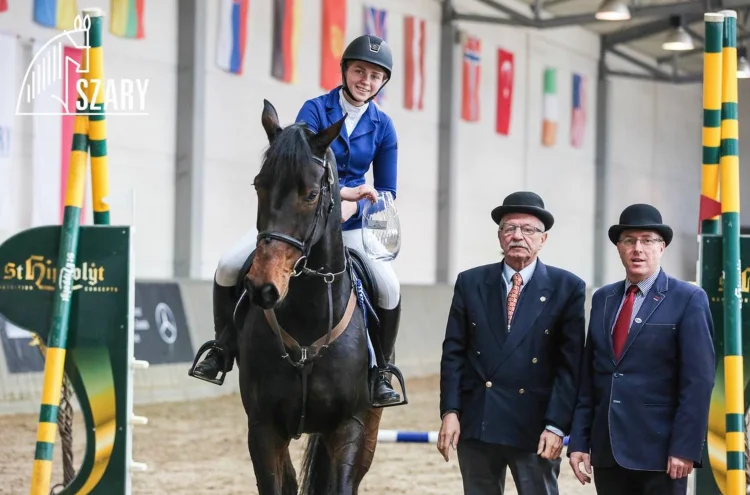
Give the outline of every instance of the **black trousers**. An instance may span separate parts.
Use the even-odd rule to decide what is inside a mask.
[[[471,439],[459,440],[457,454],[463,482],[464,495],[503,495],[505,491],[505,481],[508,467],[510,470],[519,495],[559,495],[557,479],[559,475],[561,459],[551,461],[543,459],[534,452],[523,451],[512,447],[486,443]]]
[[[626,469],[620,466],[612,467],[593,467],[593,476],[597,494],[602,495],[686,495],[688,477],[673,480],[666,471],[666,465],[664,471],[640,471]]]

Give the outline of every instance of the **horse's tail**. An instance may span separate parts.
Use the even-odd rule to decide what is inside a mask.
[[[322,441],[321,435],[312,433],[309,437],[304,456],[302,466],[302,478],[300,495],[327,495],[330,481],[331,463],[326,446]]]

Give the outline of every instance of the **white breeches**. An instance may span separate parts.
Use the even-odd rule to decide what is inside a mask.
[[[344,245],[361,253],[375,277],[379,290],[377,305],[386,310],[394,309],[398,304],[400,296],[400,284],[390,263],[383,261],[373,261],[366,256],[362,239],[362,233],[361,229],[343,231],[343,239]],[[235,284],[242,266],[256,245],[257,230],[253,228],[228,250],[220,259],[215,275],[215,281],[220,285],[229,287]]]

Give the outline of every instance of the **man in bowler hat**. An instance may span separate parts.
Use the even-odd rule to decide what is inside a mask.
[[[446,329],[441,363],[440,412],[442,420],[437,447],[447,463],[451,448],[456,449],[465,495],[503,495],[505,488],[506,471],[509,467],[519,495],[558,494],[557,481],[564,436],[568,433],[573,416],[585,336],[585,282],[572,273],[544,263],[537,257],[555,220],[539,196],[531,192],[515,192],[491,212],[504,258],[499,262],[470,269],[458,274]]]
[[[660,212],[651,205],[635,204],[623,210],[618,223],[609,229],[609,238],[616,246],[625,271],[625,279],[601,288],[593,296],[579,395],[568,447],[569,464],[582,484],[589,483],[592,468],[597,494],[616,495],[685,495],[687,488],[687,477],[694,467],[700,467],[715,372],[712,317],[706,293],[702,288],[668,275],[660,266],[660,258],[673,237],[673,230],[663,223]]]

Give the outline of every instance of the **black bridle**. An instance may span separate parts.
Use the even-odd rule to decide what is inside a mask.
[[[332,190],[334,186],[334,175],[327,158],[320,158],[314,155],[313,160],[325,170],[321,179],[319,199],[314,218],[303,241],[284,233],[266,230],[258,233],[257,238],[258,243],[264,239],[274,239],[287,243],[300,251],[301,255],[295,263],[292,276],[296,277],[303,274],[319,276],[325,278],[328,283],[332,283],[335,278],[346,270],[346,262],[344,268],[341,272],[335,273],[317,271],[307,268],[307,261],[311,249],[314,244],[313,240],[323,215],[324,203],[328,200],[328,207],[325,217],[324,229],[326,228],[334,205]]]
[[[299,439],[304,430],[308,389],[308,378],[312,370],[312,364],[321,357],[332,341],[333,323],[333,309],[332,284],[337,277],[345,273],[349,264],[348,255],[344,254],[344,268],[339,272],[324,271],[324,268],[313,270],[307,267],[308,256],[313,245],[313,240],[323,215],[324,206],[327,199],[329,204],[325,215],[324,230],[327,226],[334,206],[332,190],[334,186],[334,176],[327,158],[323,159],[313,155],[314,161],[325,169],[321,182],[320,193],[314,219],[309,228],[304,241],[283,233],[272,231],[259,232],[257,239],[258,243],[263,239],[275,239],[286,243],[298,249],[301,253],[292,270],[292,277],[307,275],[323,278],[326,284],[328,303],[328,329],[324,341],[319,345],[302,346],[281,327],[276,317],[274,309],[264,311],[267,321],[278,340],[282,359],[288,362],[300,372],[302,380],[302,408],[299,425],[294,438]],[[285,340],[289,342],[291,347],[296,348],[301,354],[300,359],[295,362],[289,354]],[[342,332],[348,325],[348,320],[344,320],[343,325]],[[247,295],[244,291],[240,300]]]

